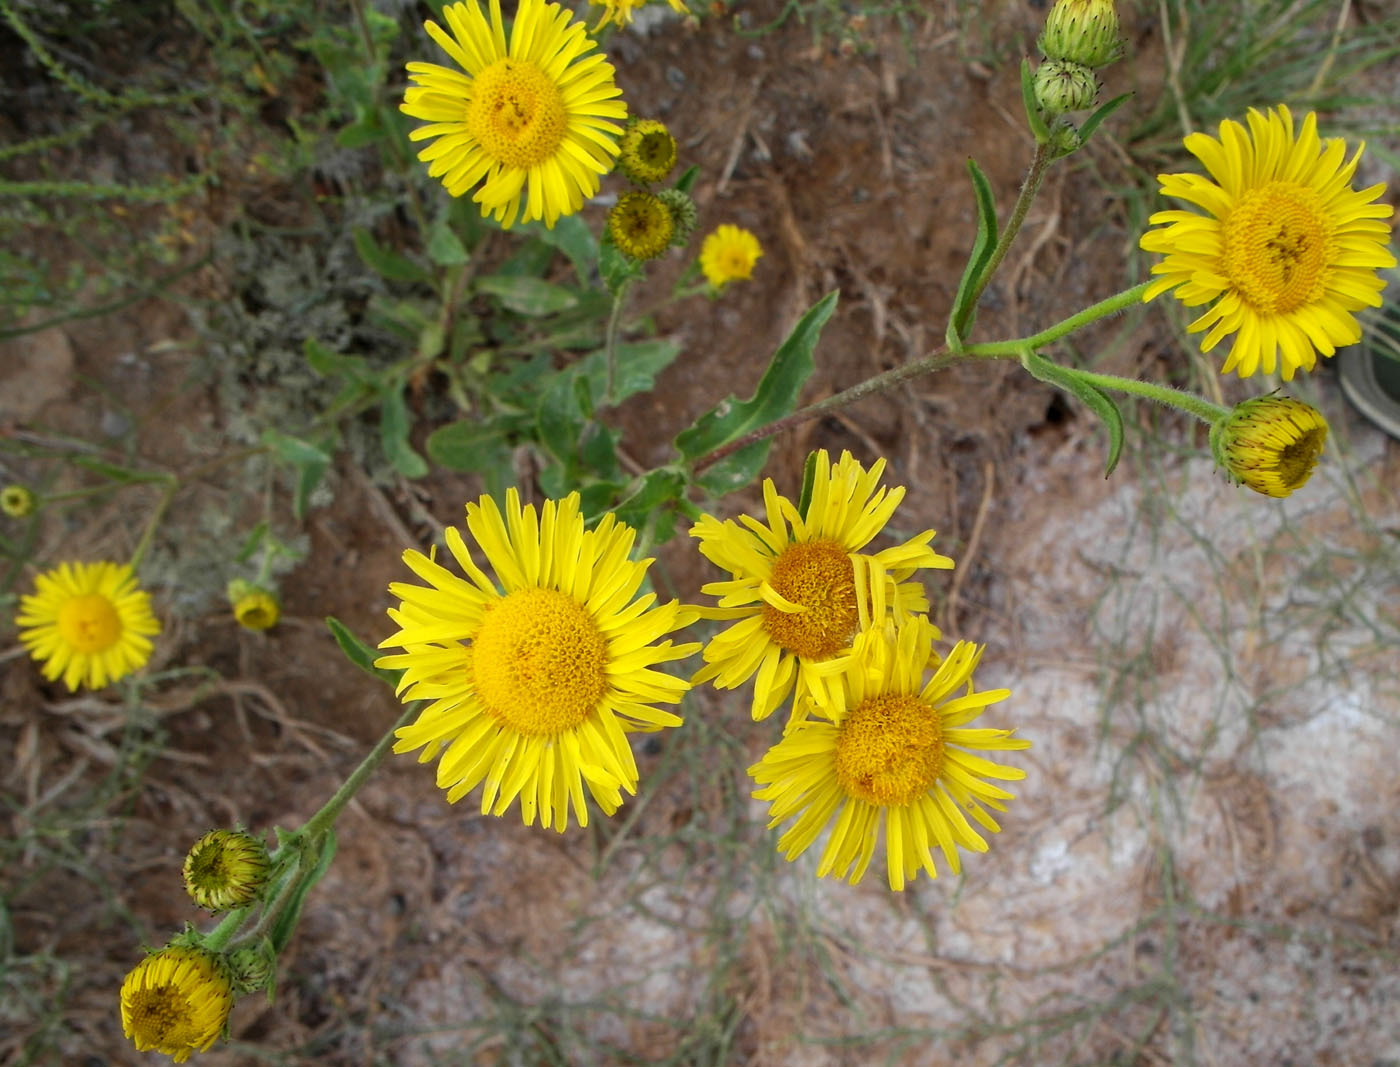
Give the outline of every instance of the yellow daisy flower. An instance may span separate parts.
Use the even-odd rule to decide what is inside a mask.
[[[610,171],[619,151],[617,139],[627,112],[611,66],[569,11],[545,0],[519,0],[508,49],[499,0],[490,0],[490,23],[475,0],[447,5],[442,11],[450,33],[428,20],[424,28],[466,74],[433,63],[411,62],[406,67],[416,85],[406,89],[402,112],[431,123],[410,132],[410,140],[437,139],[418,156],[454,197],[482,182],[472,199],[509,229],[524,208],[524,221],[542,218],[551,229],[559,217],[576,213],[599,189],[599,176]]]
[[[458,529],[446,530],[447,547],[467,577],[465,581],[420,552],[406,551],[403,560],[428,586],[394,582],[389,591],[403,602],[388,613],[401,630],[380,644],[406,650],[377,660],[379,667],[404,670],[398,689],[404,699],[429,701],[415,722],[398,730],[397,753],[421,749],[420,763],[440,754],[436,781],[453,803],[483,782],[481,812],[502,815],[518,796],[525,825],[539,820],[561,832],[568,826],[570,805],[581,827],[587,823],[583,784],[606,815],[618,810],[622,792],[635,793],[639,774],[625,734],[680,725],[679,716],[651,705],[678,703],[691,683],[653,668],[693,654],[701,646],[657,640],[695,620],[698,612],[674,602],[656,606],[654,592],[635,598],[652,560],[629,561],[636,531],[610,514],[586,531],[578,493],[523,509],[514,488],[507,493],[504,516],[490,496],[467,506],[467,528],[494,570],[500,587],[475,564]]]
[[[606,9],[594,28],[595,32],[611,22],[620,28],[630,24],[635,10],[645,5],[650,0],[589,0],[593,6],[601,6]],[[667,0],[670,7],[680,15],[689,15],[690,11],[683,0]]]
[[[1211,430],[1211,444],[1216,461],[1237,484],[1242,484],[1259,493],[1278,498],[1286,497],[1309,480],[1324,447],[1329,428],[1322,413],[1304,402],[1285,396],[1268,395],[1241,402]]]
[[[96,690],[127,675],[147,663],[153,648],[150,637],[160,633],[160,625],[151,612],[149,594],[139,588],[129,564],[101,563],[65,563],[36,577],[35,593],[22,596],[17,621],[20,639],[35,660],[43,663],[43,676],[50,681],[61,678],[71,692],[83,686]]]
[[[717,288],[722,288],[732,281],[749,279],[752,275],[756,262],[764,254],[756,236],[748,230],[729,224],[722,224],[704,239],[699,258],[701,268],[708,281]]]
[[[959,847],[981,852],[989,847],[967,816],[992,833],[1001,829],[986,808],[1003,813],[1011,794],[985,779],[1020,780],[1025,772],[987,760],[978,752],[1027,749],[1031,742],[1013,737],[1010,730],[967,727],[987,706],[1010,695],[1007,689],[976,691],[971,678],[983,649],[959,641],[942,661],[932,649],[938,631],[922,616],[864,631],[834,690],[830,721],[811,719],[796,726],[748,772],[761,787],[752,795],[770,803],[770,829],[796,815],[796,821],[779,839],[778,848],[790,862],[803,853],[828,826],[830,831],[817,873],[858,882],[866,871],[883,827],[888,883],[897,892],[922,869],[937,878],[932,849],[937,845],[952,873],[960,872]],[[925,683],[926,668],[934,671]]]
[[[1204,209],[1206,215],[1182,209],[1157,212],[1149,220],[1158,227],[1141,237],[1141,248],[1167,256],[1151,270],[1160,277],[1143,294],[1146,301],[1170,290],[1189,308],[1215,302],[1187,328],[1193,332],[1207,331],[1201,347],[1207,353],[1229,334],[1236,336],[1221,373],[1236,371],[1242,377],[1279,370],[1288,382],[1298,368],[1313,370],[1317,351],[1326,356],[1362,337],[1354,311],[1379,304],[1384,283],[1376,271],[1397,265],[1387,248],[1392,207],[1376,202],[1386,188],[1381,183],[1359,191],[1350,187],[1364,144],[1348,160],[1343,140],[1318,138],[1315,113],[1308,113],[1296,137],[1291,112],[1282,105],[1266,113],[1250,109],[1247,130],[1231,119],[1221,123],[1218,140],[1200,132],[1186,136],[1184,144],[1205,166],[1211,177],[1185,173],[1160,175],[1161,193]]]
[[[146,958],[125,977],[120,996],[123,1031],[140,1052],[155,1051],[172,1057],[175,1063],[184,1063],[194,1051],[205,1051],[225,1030],[233,999],[230,979],[220,959],[200,948],[169,946]]]
[[[824,715],[827,679],[844,669],[844,656],[857,632],[892,615],[898,620],[928,610],[928,601],[918,581],[907,581],[920,568],[950,569],[954,563],[928,546],[935,533],[930,529],[898,545],[872,553],[861,552],[886,526],[904,495],[903,487],[888,489],[878,486],[886,463],[879,459],[868,472],[846,451],[833,468],[827,451],[817,451],[811,497],[805,515],[777,491],[771,479],[763,481],[767,523],[746,515],[736,521],[704,516],[689,530],[703,555],[733,577],[701,587],[704,593],[718,597],[718,607],[702,610],[707,618],[739,620],[704,646],[705,666],[692,678],[695,685],[711,680],[719,689],[735,688],[756,675],[751,711],[755,721],[768,717],[796,690],[792,721],[806,715],[809,700]]]

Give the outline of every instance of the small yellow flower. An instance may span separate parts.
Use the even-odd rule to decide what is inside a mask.
[[[211,831],[202,836],[189,851],[183,865],[184,882],[188,893],[198,906],[212,912],[228,911],[244,907],[257,899],[266,884],[271,867],[268,851],[262,840],[242,830],[235,831],[220,829]]]
[[[1243,484],[1259,493],[1278,498],[1286,497],[1309,480],[1323,449],[1328,433],[1328,425],[1321,413],[1309,405],[1289,397],[1269,395],[1244,401],[1211,429],[1211,445],[1217,464],[1238,484]]]
[[[693,622],[698,613],[674,601],[657,606],[655,593],[636,596],[652,560],[630,561],[636,531],[609,514],[586,530],[578,493],[522,508],[516,489],[508,490],[504,513],[488,495],[467,506],[467,529],[496,573],[494,581],[479,568],[459,530],[448,527],[445,541],[465,580],[416,550],[404,552],[404,561],[428,586],[393,582],[389,592],[403,601],[388,614],[401,629],[379,645],[405,650],[376,660],[377,667],[404,670],[398,688],[403,699],[427,701],[415,722],[397,730],[396,753],[422,749],[420,763],[438,756],[437,783],[452,804],[481,784],[481,813],[502,816],[518,798],[523,821],[566,830],[571,808],[581,827],[587,825],[584,785],[605,814],[611,815],[638,785],[638,771],[626,734],[680,725],[681,717],[654,704],[678,704],[691,683],[655,668],[698,652],[699,644],[676,644],[660,638]]]
[[[603,6],[605,10],[594,29],[594,33],[611,22],[620,28],[630,24],[635,10],[645,5],[650,0],[589,0],[593,6]],[[691,14],[683,0],[667,0],[670,7],[679,14],[684,15]]]
[[[921,870],[938,877],[931,849],[937,846],[952,874],[960,873],[959,847],[981,852],[989,847],[966,816],[994,834],[1000,827],[986,809],[1002,812],[1011,794],[985,779],[1020,780],[1026,772],[990,761],[977,753],[1030,748],[1010,730],[967,727],[987,706],[1010,695],[1007,689],[976,691],[971,678],[983,649],[959,641],[942,660],[932,649],[938,633],[925,617],[915,616],[896,626],[892,622],[863,632],[834,687],[828,721],[813,719],[797,724],[748,772],[761,787],[753,797],[771,802],[769,828],[795,816],[797,821],[779,838],[778,848],[789,861],[796,859],[829,827],[830,832],[817,873],[858,882],[866,871],[883,829],[889,886],[898,891]]]
[[[1207,353],[1231,333],[1236,336],[1221,371],[1245,377],[1279,370],[1285,382],[1299,369],[1313,370],[1317,352],[1330,357],[1338,347],[1359,342],[1362,330],[1353,313],[1366,306],[1379,307],[1384,283],[1377,270],[1397,265],[1388,248],[1392,207],[1377,202],[1386,189],[1381,183],[1359,191],[1351,187],[1364,144],[1348,160],[1343,140],[1318,138],[1316,114],[1309,112],[1296,136],[1290,109],[1281,105],[1266,113],[1250,109],[1247,128],[1229,119],[1221,123],[1218,140],[1200,132],[1185,137],[1185,147],[1202,161],[1210,177],[1187,173],[1159,175],[1162,194],[1203,208],[1206,214],[1176,209],[1158,212],[1149,219],[1156,227],[1140,239],[1142,249],[1166,256],[1150,271],[1159,278],[1144,293],[1144,302],[1171,290],[1186,307],[1211,306],[1187,327],[1192,332],[1207,331],[1201,349]]]
[[[37,499],[34,493],[26,487],[21,485],[9,485],[0,490],[0,510],[6,515],[13,518],[21,518],[26,517],[32,513],[37,503]]]
[[[129,564],[66,562],[36,577],[35,593],[22,596],[16,623],[21,629],[18,637],[36,661],[43,663],[43,676],[50,681],[61,678],[71,692],[83,686],[96,690],[129,674],[147,663],[153,648],[150,637],[160,633],[160,626],[151,611],[149,594],[139,588]]]
[[[489,0],[489,23],[477,0],[447,4],[442,11],[448,30],[426,21],[427,32],[460,67],[461,71],[431,63],[411,62],[406,66],[414,85],[406,90],[401,112],[430,123],[409,133],[410,140],[436,139],[418,155],[454,197],[481,183],[472,199],[509,229],[523,212],[523,220],[542,219],[551,229],[559,217],[574,214],[599,190],[599,176],[612,169],[626,112],[611,66],[570,11],[545,0],[519,0],[508,43],[499,0]]]
[[[154,1051],[171,1056],[177,1064],[188,1060],[192,1052],[207,1050],[225,1031],[233,999],[230,979],[220,959],[205,950],[189,946],[169,946],[144,958],[126,977],[120,993],[123,1031],[140,1052]]]
[[[863,551],[891,520],[905,493],[902,487],[888,489],[879,485],[886,461],[878,460],[868,471],[845,451],[834,466],[826,450],[816,452],[811,498],[805,515],[788,499],[779,495],[771,478],[763,481],[766,521],[746,515],[736,522],[704,515],[690,530],[704,556],[730,575],[728,580],[703,585],[702,592],[718,597],[717,607],[702,609],[707,618],[738,620],[704,647],[705,666],[692,678],[695,685],[712,680],[717,688],[735,688],[756,676],[750,714],[756,721],[768,717],[795,691],[792,722],[815,710],[823,715],[828,679],[841,671],[856,633],[891,616],[900,620],[929,608],[921,583],[910,578],[922,568],[949,569],[954,563],[928,546],[935,533],[930,529],[900,544],[872,552]]]
[[[717,288],[722,288],[732,281],[749,279],[759,258],[764,254],[757,237],[751,231],[729,224],[722,224],[703,240],[699,259],[702,271],[710,283]]]
[[[268,590],[241,580],[235,580],[229,583],[228,596],[235,619],[238,624],[251,631],[264,631],[276,625],[280,618],[280,605],[274,594]]]
[[[649,184],[663,180],[675,166],[678,156],[677,142],[662,122],[648,119],[633,119],[628,125],[621,139],[618,166],[630,179],[639,184]]]
[[[660,256],[670,247],[674,233],[674,219],[668,206],[656,194],[640,191],[633,191],[622,194],[608,216],[608,231],[615,245],[628,256],[638,260],[648,260]]]

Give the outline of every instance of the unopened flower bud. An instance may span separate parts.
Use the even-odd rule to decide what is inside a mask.
[[[1092,106],[1097,98],[1099,86],[1098,79],[1090,68],[1084,65],[1067,61],[1047,60],[1038,67],[1034,76],[1034,90],[1036,102],[1047,117],[1055,117],[1070,111],[1084,110]]]
[[[1117,60],[1122,54],[1118,17],[1112,0],[1058,0],[1047,15],[1045,28],[1039,40],[1040,49],[1048,59],[1070,62],[1093,68],[1103,67]]]
[[[243,995],[268,988],[275,976],[277,958],[269,939],[263,938],[255,943],[238,948],[229,953],[225,959],[235,993]]]
[[[698,220],[698,214],[695,202],[688,194],[678,189],[663,189],[657,195],[671,212],[674,228],[674,233],[671,240],[672,247],[684,247],[695,230]]]
[[[185,887],[197,905],[212,912],[227,911],[247,906],[257,899],[266,885],[271,867],[270,857],[263,841],[243,830],[212,830],[199,839],[187,854],[183,868]]]
[[[242,580],[237,579],[230,582],[227,589],[227,596],[237,623],[250,631],[264,631],[274,626],[280,620],[280,605],[274,593],[267,589]]]
[[[1327,438],[1328,426],[1322,414],[1310,405],[1286,396],[1270,395],[1243,401],[1211,428],[1210,442],[1215,461],[1233,481],[1262,494],[1278,498],[1286,497],[1306,483],[1312,474]]]

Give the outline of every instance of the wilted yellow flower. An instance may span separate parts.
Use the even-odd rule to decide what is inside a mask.
[[[708,235],[702,243],[699,260],[702,271],[713,286],[720,288],[735,280],[745,280],[750,278],[757,261],[764,253],[757,238],[752,232],[731,224],[721,224],[717,229]]]
[[[1309,112],[1296,136],[1290,109],[1281,105],[1265,114],[1251,108],[1246,129],[1230,119],[1221,123],[1218,140],[1200,132],[1185,137],[1185,147],[1201,160],[1211,177],[1187,173],[1159,175],[1162,194],[1202,207],[1207,214],[1175,209],[1155,213],[1149,221],[1158,226],[1141,237],[1141,248],[1167,257],[1151,269],[1160,278],[1145,291],[1144,301],[1171,290],[1188,308],[1215,302],[1187,328],[1193,332],[1207,331],[1201,347],[1207,353],[1232,332],[1236,337],[1221,372],[1237,371],[1240,377],[1279,370],[1285,382],[1299,369],[1313,370],[1319,350],[1325,357],[1362,337],[1354,311],[1380,304],[1384,283],[1377,270],[1397,265],[1387,246],[1393,208],[1377,201],[1386,187],[1381,183],[1359,191],[1350,187],[1364,144],[1347,161],[1344,141],[1318,138],[1315,113]]]
[[[654,183],[663,179],[671,172],[677,162],[678,147],[675,139],[663,123],[649,119],[633,119],[625,129],[620,144],[619,169],[635,182],[642,184]]]
[[[402,699],[428,701],[415,723],[398,729],[396,753],[422,749],[420,763],[440,755],[436,781],[453,803],[482,783],[481,813],[503,815],[518,796],[523,820],[566,829],[571,805],[580,825],[588,824],[583,785],[606,815],[618,810],[622,792],[635,793],[639,774],[626,734],[680,725],[680,717],[653,704],[677,704],[691,684],[654,668],[693,654],[700,646],[658,640],[695,620],[697,612],[674,601],[657,606],[655,593],[635,597],[652,560],[629,561],[636,531],[609,514],[586,531],[578,493],[545,502],[539,513],[510,489],[504,515],[489,495],[467,506],[467,528],[495,572],[495,582],[477,566],[459,530],[449,526],[445,540],[466,581],[417,551],[404,552],[404,561],[428,586],[393,582],[389,591],[403,602],[388,612],[400,630],[379,645],[405,650],[376,660],[376,666],[404,671],[398,686]]]
[[[569,11],[547,0],[519,0],[508,45],[499,0],[490,0],[489,24],[476,0],[448,4],[443,10],[448,32],[432,21],[424,23],[428,33],[466,73],[431,63],[411,62],[406,66],[415,85],[406,90],[402,112],[431,123],[410,132],[410,140],[437,139],[418,155],[454,197],[482,182],[472,199],[509,229],[524,210],[524,220],[543,219],[551,229],[559,217],[576,213],[599,189],[599,176],[612,169],[626,111],[614,79],[614,70]]]
[[[160,626],[151,611],[149,594],[139,588],[129,564],[66,562],[36,577],[35,593],[22,596],[17,621],[20,639],[33,658],[43,664],[43,676],[51,681],[61,677],[71,692],[83,686],[96,690],[123,677],[147,663],[153,648],[150,637],[160,633]]]
[[[734,688],[756,676],[751,711],[754,720],[766,719],[795,691],[794,721],[806,715],[809,701],[823,715],[829,679],[844,668],[844,658],[857,632],[892,615],[899,620],[929,608],[920,582],[908,580],[921,568],[951,569],[953,562],[928,546],[935,533],[930,529],[896,546],[869,553],[861,551],[888,525],[905,492],[879,486],[886,462],[881,458],[867,471],[846,451],[833,467],[825,450],[817,451],[810,503],[804,515],[790,500],[779,495],[771,478],[764,481],[766,521],[746,515],[739,521],[703,516],[690,530],[704,556],[731,575],[728,580],[703,585],[702,592],[718,597],[718,607],[703,609],[708,618],[739,620],[704,646],[705,665],[692,680],[697,684],[712,680],[717,688]]]
[[[235,580],[229,583],[228,597],[236,622],[245,628],[254,631],[264,631],[276,625],[280,618],[280,605],[276,597],[271,591],[243,580]]]
[[[1211,445],[1217,463],[1236,482],[1265,495],[1278,498],[1286,497],[1309,480],[1322,451],[1328,434],[1328,425],[1322,414],[1310,405],[1286,396],[1271,395],[1243,401],[1211,429]]]
[[[638,260],[647,260],[660,256],[670,247],[674,233],[674,219],[668,206],[657,196],[649,192],[633,191],[622,194],[608,216],[608,231],[615,245],[628,256]]]
[[[230,980],[220,959],[207,951],[193,947],[170,946],[150,955],[128,974],[121,989],[121,1014],[124,1033],[141,1052],[154,1051],[171,1056],[176,1063],[184,1063],[194,1051],[205,1051],[225,1030],[233,999]]]
[[[257,899],[266,884],[271,867],[269,853],[263,841],[245,831],[218,829],[204,834],[188,852],[183,865],[184,882],[188,893],[197,905],[212,912],[228,911],[244,907]]]
[[[817,873],[859,882],[884,831],[888,885],[898,891],[921,870],[938,877],[931,849],[937,846],[952,874],[960,871],[958,847],[986,852],[987,842],[968,822],[967,815],[993,834],[1001,829],[986,809],[1002,812],[1011,794],[985,779],[1020,780],[1026,772],[990,761],[978,753],[1030,748],[1010,730],[967,727],[990,705],[1010,695],[1006,689],[975,691],[972,675],[983,649],[961,641],[941,660],[932,649],[938,631],[922,616],[865,630],[833,686],[828,722],[814,719],[797,724],[749,772],[761,787],[753,796],[770,802],[770,828],[796,815],[796,821],[779,839],[778,848],[789,861],[804,853],[828,827],[830,832]]]

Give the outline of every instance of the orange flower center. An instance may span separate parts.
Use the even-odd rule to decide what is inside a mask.
[[[887,694],[867,699],[844,718],[839,726],[835,757],[835,779],[847,794],[881,807],[906,805],[929,790],[939,778],[945,762],[942,723],[937,711],[913,695]]]
[[[466,120],[468,130],[489,157],[506,167],[527,170],[553,157],[564,139],[567,129],[567,115],[559,88],[546,73],[530,61],[503,58],[482,70],[474,79]]]
[[[827,659],[848,646],[857,626],[858,615],[853,566],[847,550],[833,539],[789,545],[776,559],[769,585],[786,600],[801,607],[801,612],[786,612],[768,603],[764,605],[764,627],[773,641],[783,648],[811,660]]]
[[[78,653],[89,654],[104,652],[117,643],[122,633],[121,620],[112,602],[101,594],[92,593],[71,597],[60,606],[57,615],[58,631],[65,643]]]
[[[1233,286],[1251,307],[1260,312],[1285,314],[1318,300],[1325,293],[1329,265],[1336,255],[1333,229],[1319,193],[1297,183],[1274,181],[1244,194],[1223,221],[1224,269]]]
[[[606,668],[608,662],[607,643],[591,615],[568,594],[555,590],[532,587],[516,590],[487,608],[481,627],[473,640],[470,672],[476,693],[487,712],[503,725],[527,736],[554,737],[578,727],[600,704],[608,688]]]

